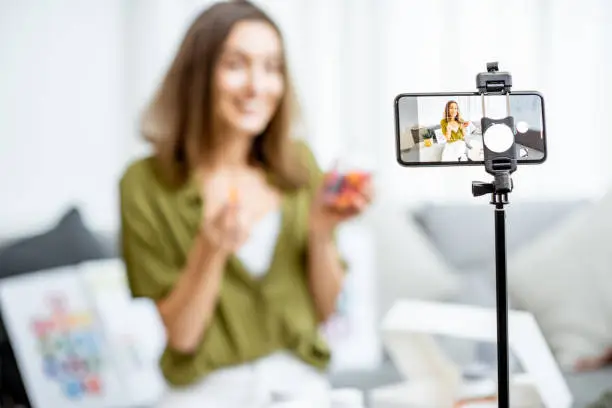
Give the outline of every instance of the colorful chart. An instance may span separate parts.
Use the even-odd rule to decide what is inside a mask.
[[[101,349],[102,339],[91,313],[87,311],[71,311],[63,294],[49,296],[47,302],[50,313],[45,316],[34,318],[31,323],[31,327],[36,337],[41,358],[41,367],[46,377],[57,382],[64,395],[70,399],[76,399],[91,395],[98,396],[102,394],[101,367],[102,362]]]

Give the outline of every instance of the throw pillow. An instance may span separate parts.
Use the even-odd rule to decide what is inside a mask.
[[[508,260],[508,285],[514,307],[524,309],[533,313],[561,367],[567,371],[574,370],[581,360],[603,356],[612,344],[612,274],[610,270],[612,263],[612,253],[609,242],[612,237],[612,190],[593,206],[577,212],[524,247]]]
[[[106,259],[113,256],[84,224],[79,210],[71,207],[62,217],[56,226],[47,232],[20,239],[5,247],[0,250],[0,278],[8,277],[21,274],[63,266],[76,264],[87,260]]]

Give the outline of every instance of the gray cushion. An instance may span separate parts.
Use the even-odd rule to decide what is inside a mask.
[[[60,220],[56,226],[50,230],[40,234],[22,238],[0,249],[0,278],[8,277],[30,272],[75,264],[85,261],[99,259],[113,258],[113,252],[110,248],[106,248],[84,224],[80,212],[75,208],[71,208]]]
[[[419,210],[412,213],[414,218],[450,264],[461,270],[477,268],[494,268],[495,262],[494,242],[495,238],[494,217],[494,210],[492,205],[488,204],[488,199],[483,197],[481,203],[456,205],[446,204],[441,205],[433,204],[424,206]],[[586,200],[519,203],[512,203],[506,207],[506,239],[508,255],[530,241],[574,211],[587,204]]]

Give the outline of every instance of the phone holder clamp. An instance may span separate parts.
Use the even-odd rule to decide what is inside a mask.
[[[512,76],[507,72],[499,72],[498,63],[496,62],[487,63],[487,72],[479,73],[476,78],[476,84],[480,94],[503,94],[510,93],[512,85]]]
[[[513,117],[510,111],[510,94],[512,86],[512,75],[507,72],[499,72],[498,62],[489,62],[487,66],[487,72],[481,72],[476,77],[476,85],[481,96],[483,115],[481,121],[485,169],[488,173],[493,175],[509,173],[513,173],[517,168],[517,155],[515,141],[516,130]],[[487,116],[486,98],[493,95],[504,95],[506,100],[506,117],[499,119],[494,119]],[[511,184],[505,184],[503,188],[511,190]]]

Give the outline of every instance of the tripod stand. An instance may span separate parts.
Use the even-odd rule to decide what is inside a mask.
[[[508,337],[508,306],[507,283],[506,239],[505,224],[505,205],[509,204],[508,197],[513,188],[513,182],[510,175],[517,168],[514,138],[515,132],[513,118],[510,114],[509,95],[512,82],[510,74],[504,72],[499,74],[497,63],[487,63],[487,72],[477,74],[477,87],[482,98],[483,116],[481,121],[483,137],[485,170],[495,178],[492,183],[472,181],[472,193],[474,197],[491,194],[491,204],[495,206],[495,246],[496,268],[496,299],[497,333],[498,391],[498,408],[509,408],[510,404],[509,342]],[[494,120],[486,117],[485,102],[485,95],[506,95],[507,117],[499,120]],[[506,143],[497,143],[499,136],[507,139]],[[494,138],[484,134],[488,131],[495,131]],[[495,132],[505,127],[501,132]],[[492,143],[487,145],[487,139]]]

